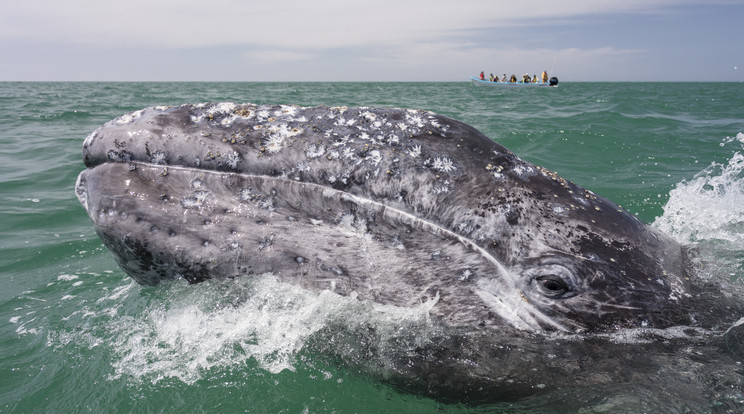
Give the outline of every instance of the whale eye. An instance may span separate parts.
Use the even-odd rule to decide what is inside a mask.
[[[536,277],[535,280],[543,294],[553,297],[559,296],[571,290],[565,280],[559,276],[554,274],[547,274]]]
[[[572,269],[561,264],[550,263],[542,265],[531,269],[528,273],[534,290],[545,297],[553,299],[563,299],[574,296],[579,293],[575,283],[576,278]]]

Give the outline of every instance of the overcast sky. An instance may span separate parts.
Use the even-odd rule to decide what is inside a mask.
[[[125,0],[17,0],[4,3],[0,17],[0,81],[26,80],[101,81],[463,81],[483,70],[488,73],[537,73],[547,69],[563,81],[744,81],[744,1],[692,0],[570,0],[438,0],[262,0]]]

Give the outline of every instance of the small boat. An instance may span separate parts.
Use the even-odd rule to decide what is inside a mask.
[[[521,82],[503,82],[497,81],[493,82],[486,80],[482,80],[474,76],[470,76],[472,83],[477,86],[505,87],[513,87],[522,86],[526,87],[531,86],[539,87],[540,86],[549,86],[554,87],[558,85],[558,77],[551,77],[548,82],[538,82],[534,83],[530,82],[525,83]]]

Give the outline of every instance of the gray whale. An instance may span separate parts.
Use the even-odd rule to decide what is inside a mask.
[[[367,301],[404,307],[433,302],[430,314],[442,328],[424,344],[401,340],[391,347],[360,339],[369,335],[331,327],[318,338],[313,348],[379,373],[384,379],[427,394],[476,401],[500,400],[585,385],[632,382],[677,363],[673,350],[689,351],[692,342],[709,352],[711,345],[700,341],[712,325],[732,323],[712,309],[725,306],[714,299],[701,304],[699,285],[694,285],[687,249],[609,201],[541,167],[526,162],[470,126],[444,116],[420,110],[217,103],[148,108],[120,116],[92,132],[84,141],[83,156],[87,168],[79,175],[75,191],[101,238],[124,271],[143,286],[169,279],[182,278],[194,284],[211,278],[247,277],[271,272],[277,279],[316,291],[327,290]],[[362,346],[359,355],[378,355],[377,363],[338,354],[341,342],[351,347]],[[682,375],[678,385],[689,388]],[[647,344],[639,351],[636,339]],[[633,372],[619,372],[625,365]]]
[[[392,109],[238,105],[224,103],[148,108],[118,117],[87,136],[82,150],[86,168],[77,179],[76,192],[100,236],[124,270],[140,284],[153,285],[164,279],[183,277],[190,282],[270,272],[283,280],[316,290],[327,289],[342,295],[357,294],[359,299],[404,306],[436,299],[431,313],[450,326],[510,327],[527,331],[599,331],[616,326],[669,326],[680,323],[674,310],[688,294],[683,248],[665,235],[643,223],[613,203],[545,169],[522,160],[468,125],[425,111]]]

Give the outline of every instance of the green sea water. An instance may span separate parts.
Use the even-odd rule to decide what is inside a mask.
[[[250,412],[254,413],[497,412],[612,412],[613,403],[595,394],[583,401],[548,400],[500,403],[477,407],[442,402],[434,398],[406,393],[364,374],[316,357],[306,343],[334,313],[358,309],[346,301],[289,289],[279,295],[270,278],[257,284],[217,282],[191,286],[179,281],[156,287],[139,287],[120,269],[96,235],[73,190],[77,174],[84,169],[81,156],[82,140],[99,125],[127,112],[154,105],[227,101],[238,103],[398,107],[430,110],[466,122],[522,157],[610,199],[685,244],[699,245],[708,277],[737,294],[744,278],[744,83],[561,83],[558,88],[480,88],[463,83],[0,83],[0,381],[0,412]],[[744,389],[734,382],[710,391],[710,402],[703,410],[741,411]],[[635,407],[659,411],[672,407],[686,407],[684,394],[672,392],[636,401]],[[617,383],[621,395],[627,384]]]

